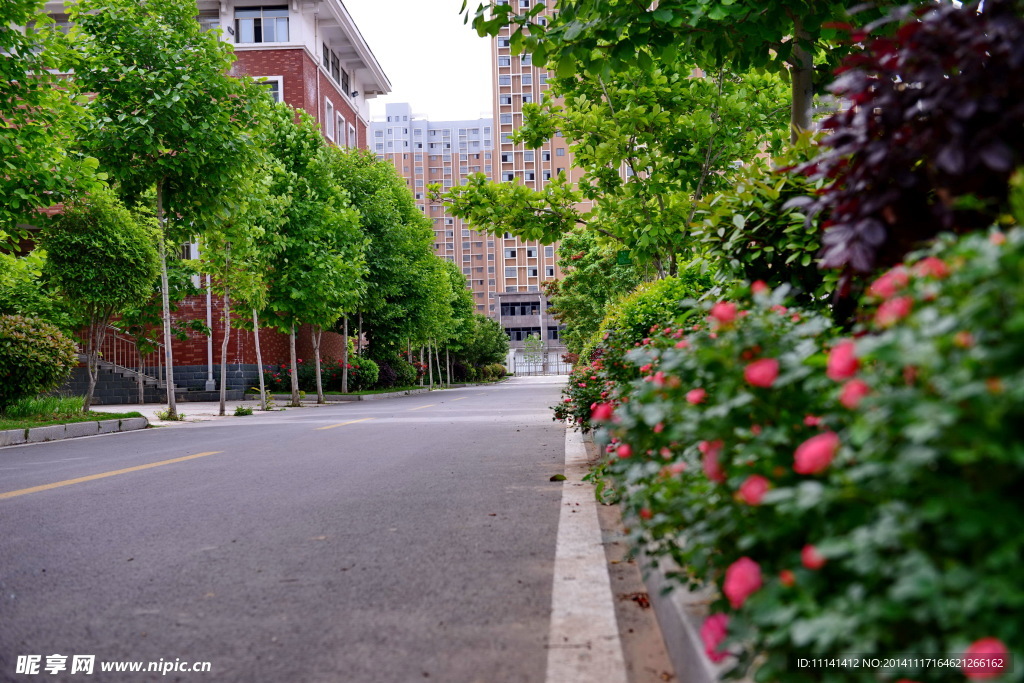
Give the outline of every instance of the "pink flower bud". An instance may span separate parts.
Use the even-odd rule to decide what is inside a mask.
[[[817,550],[815,546],[808,544],[801,550],[801,562],[807,569],[814,570],[819,570],[826,564],[826,560]]]
[[[806,440],[797,448],[794,458],[794,470],[801,474],[816,474],[824,471],[831,463],[840,445],[839,436],[830,430],[816,435]]]
[[[737,308],[735,303],[729,302],[718,302],[710,309],[710,317],[720,325],[727,325],[732,323],[737,317]]]
[[[1009,651],[1003,642],[993,637],[987,637],[976,641],[969,646],[965,654],[965,663],[962,669],[969,680],[976,680],[990,679],[998,677],[1009,666]]]
[[[933,256],[929,256],[915,264],[913,268],[913,273],[919,277],[932,277],[940,279],[947,277],[950,273],[949,269],[945,262],[938,258]]]
[[[706,654],[712,662],[720,662],[727,657],[728,653],[722,650],[721,646],[727,635],[728,621],[728,616],[724,614],[714,614],[707,618],[702,625],[700,631]]]
[[[913,300],[909,297],[895,297],[884,302],[880,305],[876,313],[875,319],[875,323],[881,327],[891,327],[904,318],[911,312],[913,305]]]
[[[759,295],[765,293],[769,291],[768,285],[762,280],[757,280],[751,284],[751,292],[755,295]]]
[[[777,359],[771,358],[764,358],[753,362],[747,365],[744,370],[744,377],[747,382],[753,386],[764,388],[771,388],[779,373],[779,363]]]
[[[723,443],[720,439],[713,442],[702,441],[697,445],[703,456],[702,461],[703,468],[706,475],[710,480],[720,483],[724,483],[726,479],[725,473],[719,462],[719,456],[723,447]]]
[[[608,403],[598,403],[593,406],[591,414],[591,421],[606,421],[611,419],[614,409],[612,405]]]
[[[702,388],[695,388],[686,393],[686,399],[690,404],[695,405],[702,403],[705,399],[706,395],[706,391]]]
[[[868,288],[867,293],[875,298],[888,299],[893,296],[907,285],[909,279],[906,271],[903,266],[897,266],[884,274],[874,281]]]
[[[723,588],[723,592],[728,599],[733,608],[740,608],[749,596],[756,592],[762,585],[762,579],[760,567],[757,563],[748,557],[742,557],[727,568]]]
[[[785,569],[779,572],[779,577],[780,583],[787,587],[791,587],[795,585],[796,581],[796,576],[790,569]]]
[[[844,385],[840,393],[839,400],[842,405],[851,410],[855,409],[863,398],[870,393],[870,388],[863,380],[856,379],[848,382]]]
[[[856,349],[855,343],[851,340],[842,340],[833,347],[829,353],[826,374],[829,378],[838,381],[850,378],[856,373],[859,363],[855,353]]]
[[[741,485],[738,492],[740,499],[750,505],[760,505],[766,492],[770,487],[770,483],[768,479],[760,475],[750,475]]]

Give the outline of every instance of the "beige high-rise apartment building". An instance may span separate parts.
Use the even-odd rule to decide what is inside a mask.
[[[414,113],[410,104],[387,104],[385,119],[371,122],[371,149],[381,158],[390,160],[406,180],[421,211],[433,221],[436,253],[460,266],[473,293],[477,311],[498,320],[509,335],[512,347],[518,351],[517,371],[567,372],[569,367],[560,360],[565,348],[560,339],[561,324],[548,313],[548,302],[541,285],[560,276],[556,255],[557,245],[521,240],[507,233],[498,237],[464,227],[461,219],[447,215],[442,203],[430,201],[426,187],[436,182],[446,190],[462,182],[470,173],[483,173],[497,182],[518,182],[538,191],[561,172],[572,178],[571,156],[565,139],[557,136],[537,150],[512,143],[512,133],[523,124],[523,104],[542,102],[547,95],[549,73],[533,64],[529,55],[511,55],[508,28],[492,41],[492,86],[493,118],[452,121],[431,121],[425,116]],[[538,334],[546,345],[541,363],[524,363],[522,351],[526,337]],[[525,10],[537,0],[514,0]]]

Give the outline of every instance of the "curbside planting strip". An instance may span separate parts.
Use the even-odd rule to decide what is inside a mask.
[[[0,447],[59,440],[143,429],[149,426],[149,420],[144,417],[94,421],[88,421],[31,428],[8,430],[0,430]]]

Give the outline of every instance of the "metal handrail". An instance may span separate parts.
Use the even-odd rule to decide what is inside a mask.
[[[108,325],[104,340],[99,350],[99,358],[120,368],[166,386],[166,374],[164,364],[164,345],[158,342],[154,342],[156,349],[148,354],[140,354],[134,339],[124,336],[126,332],[112,325]],[[155,368],[155,373],[146,372],[151,368]]]

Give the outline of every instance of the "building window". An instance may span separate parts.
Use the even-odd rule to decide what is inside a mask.
[[[288,11],[287,6],[258,6],[256,7],[239,7],[235,9],[235,29],[240,43],[256,43],[289,42]]]
[[[555,276],[555,268],[552,266],[547,266],[546,269],[546,277],[550,278]]]
[[[552,246],[546,246],[544,247],[545,257],[553,257],[554,255],[554,247]]]
[[[278,103],[282,102],[282,77],[278,76],[273,77],[264,77],[257,82],[260,86],[264,87],[274,102]]]
[[[511,75],[506,74],[504,75],[499,75],[499,85],[511,85]]]
[[[512,172],[503,172],[502,175],[502,181],[505,182],[509,182],[514,180],[514,173]]]
[[[527,150],[523,152],[524,156],[524,162],[534,162],[535,152],[532,150]]]
[[[337,55],[332,50],[331,55],[331,60],[330,71],[332,79],[337,83],[340,81],[341,69],[340,65],[340,61]]]
[[[499,105],[512,105],[512,95],[499,95]]]
[[[327,138],[334,142],[335,139],[335,122],[334,109],[333,105],[329,99],[325,99],[325,105],[324,132]]]
[[[348,127],[348,145],[351,147],[358,147],[357,132],[356,127],[350,124]]]
[[[505,252],[505,258],[509,258],[513,259],[516,258],[516,249],[514,248],[506,248],[504,254]]]
[[[537,255],[537,251],[535,247],[528,247],[526,250],[526,254],[528,258],[535,258]]]
[[[522,74],[522,84],[525,85],[532,85],[532,74]]]
[[[567,151],[563,148],[557,148],[556,151],[556,156],[565,156],[566,152]]]
[[[511,113],[507,113],[505,114],[500,114],[500,124],[512,124],[513,122]]]
[[[517,268],[513,266],[514,267],[505,267],[505,278],[515,278],[517,275]]]
[[[198,23],[203,31],[209,31],[215,29],[220,28],[220,15],[219,10],[200,10],[198,17]],[[60,24],[64,22],[57,22]]]
[[[508,56],[498,56],[498,67],[505,67],[510,66],[511,62],[511,58]]]

